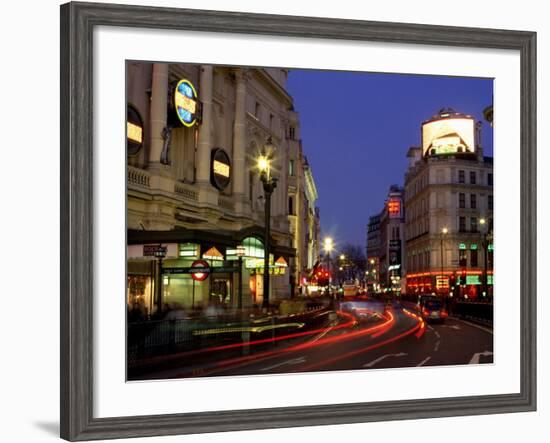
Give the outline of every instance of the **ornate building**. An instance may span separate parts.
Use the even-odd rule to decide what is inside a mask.
[[[288,192],[292,184],[289,162],[299,143],[297,131],[299,124],[298,115],[293,110],[293,101],[284,88],[288,72],[283,69],[236,68],[205,65],[127,62],[128,121],[127,126],[127,180],[128,302],[152,313],[167,303],[178,303],[188,307],[197,307],[214,300],[229,306],[261,304],[263,297],[264,195],[257,165],[258,158],[268,144],[271,171],[278,181],[271,200],[270,301],[290,297],[290,269],[295,269],[300,260],[300,231],[291,231]],[[206,260],[212,272],[205,281],[195,281],[186,270],[197,260]],[[294,166],[303,175],[302,162]]]
[[[408,294],[421,293],[434,293],[471,298],[492,296],[493,242],[493,158],[484,156],[480,140],[480,122],[476,123],[472,117],[450,110],[443,110],[422,125],[422,147],[410,148],[408,154],[410,162],[405,177],[406,290]]]

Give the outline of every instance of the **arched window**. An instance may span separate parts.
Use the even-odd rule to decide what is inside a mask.
[[[264,247],[263,242],[259,239],[255,237],[246,237],[242,243],[245,249],[245,256],[247,257],[260,258],[264,258]]]

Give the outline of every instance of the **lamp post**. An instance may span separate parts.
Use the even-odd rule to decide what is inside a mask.
[[[327,287],[327,293],[331,292],[330,291],[330,282],[332,274],[331,273],[330,257],[330,253],[333,249],[334,245],[333,240],[331,237],[326,237],[324,240],[324,249],[326,254],[327,262],[327,269],[329,273],[329,283]]]
[[[242,286],[242,259],[245,254],[245,247],[242,245],[238,245],[236,249],[236,254],[238,257],[239,278],[238,285],[238,306],[237,304],[238,309],[242,309],[243,305],[242,300],[243,295]]]
[[[444,237],[448,232],[448,231],[447,227],[443,227],[441,231],[440,245],[441,259],[441,281],[443,280],[444,274],[444,261],[443,242]]]
[[[272,143],[271,137],[269,137],[262,153],[258,158],[257,165],[260,172],[260,179],[263,185],[264,193],[265,230],[264,241],[264,257],[263,296],[262,307],[266,310],[269,306],[269,281],[270,283],[269,270],[270,240],[271,196],[277,184],[277,179],[271,175],[271,163],[273,154],[275,149]]]
[[[485,218],[480,218],[480,225],[483,226],[482,240],[482,244],[484,251],[484,277],[483,286],[484,284],[483,293],[484,296],[488,296],[488,249],[490,238],[490,234],[488,230],[487,222]]]
[[[157,258],[158,271],[157,274],[158,275],[157,282],[157,313],[160,314],[162,313],[163,297],[163,286],[162,271],[162,267],[163,259],[166,257],[167,251],[166,247],[159,246],[154,252],[154,257]]]

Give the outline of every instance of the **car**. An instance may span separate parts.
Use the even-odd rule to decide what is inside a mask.
[[[350,283],[346,283],[344,284],[343,285],[343,293],[344,297],[354,297],[358,295],[358,288],[356,284]]]
[[[421,317],[426,321],[439,321],[443,322],[448,316],[448,312],[445,308],[441,299],[435,296],[427,296],[419,299],[419,309]]]

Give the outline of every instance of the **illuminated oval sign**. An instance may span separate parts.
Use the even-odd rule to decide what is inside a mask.
[[[231,165],[229,157],[227,153],[221,148],[217,148],[212,151],[211,168],[211,182],[217,189],[222,190],[226,188],[230,182],[231,174]]]
[[[202,260],[197,260],[192,263],[190,271],[192,279],[196,281],[203,281],[209,276],[210,272],[210,266],[206,261]]]
[[[132,106],[128,104],[127,109],[127,155],[136,155],[140,150],[143,145],[143,122],[141,117],[138,111]]]
[[[174,101],[176,113],[181,123],[186,126],[189,127],[193,126],[197,120],[197,112],[198,106],[197,93],[192,83],[186,79],[182,79],[177,83],[174,94]]]

